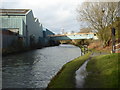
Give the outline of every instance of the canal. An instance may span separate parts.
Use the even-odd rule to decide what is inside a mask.
[[[64,64],[68,62],[81,55],[80,53],[81,53],[80,49],[77,47],[72,45],[68,45],[62,44],[61,45],[52,47],[49,47],[41,49],[34,50],[27,52],[19,54],[11,55],[7,56],[2,58],[2,87],[5,88],[46,88],[48,84],[54,75],[61,69]]]

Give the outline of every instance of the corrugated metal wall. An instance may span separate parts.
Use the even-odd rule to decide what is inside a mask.
[[[15,29],[13,28],[19,29],[19,34],[22,35],[23,35],[23,29],[22,31],[23,27],[23,20],[20,18],[0,18],[2,21],[2,28],[9,29],[13,29],[11,28]]]
[[[1,21],[2,22],[2,26],[1,23],[0,24],[0,27],[1,25],[3,30],[3,28],[6,29],[19,29],[19,34],[23,36],[24,40],[26,46],[30,45],[30,37],[31,35],[35,36],[35,41],[36,43],[40,43],[42,44],[43,42],[46,43],[49,41],[49,37],[45,38],[43,36],[43,29],[42,24],[40,24],[38,20],[36,21],[35,19],[32,11],[29,12],[29,13],[22,15],[15,15],[17,14],[10,15],[0,16],[0,23]],[[52,33],[51,31],[47,31],[46,34],[51,35]],[[3,38],[9,37],[7,38],[13,38],[10,36],[11,37],[7,36],[3,36]],[[6,41],[4,43],[8,44],[7,43]],[[4,39],[6,40],[7,40],[8,39]]]
[[[14,41],[18,39],[18,36],[14,35],[8,35],[0,34],[1,37],[2,35],[2,48],[7,48],[11,46],[12,45]]]
[[[26,22],[28,33],[28,44],[30,44],[30,37],[31,35],[35,36],[35,42],[38,43],[39,41],[39,37],[44,37],[43,36],[43,30],[42,26],[40,26],[39,22],[35,22],[35,19],[31,10],[26,16]],[[43,40],[44,40],[45,39],[43,39]],[[41,39],[42,39],[42,38],[41,38]]]

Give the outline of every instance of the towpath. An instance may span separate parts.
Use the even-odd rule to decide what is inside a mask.
[[[83,86],[85,82],[85,78],[86,78],[88,73],[87,72],[86,67],[88,62],[92,57],[102,55],[109,54],[105,52],[92,52],[92,54],[91,54],[89,59],[85,61],[81,67],[76,71],[76,77],[75,75],[76,83],[76,88],[83,88]]]

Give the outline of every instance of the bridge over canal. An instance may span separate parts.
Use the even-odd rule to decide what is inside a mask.
[[[82,39],[98,39],[95,33],[70,33],[72,34],[67,34],[53,35],[49,35],[50,39],[53,40],[69,40]]]

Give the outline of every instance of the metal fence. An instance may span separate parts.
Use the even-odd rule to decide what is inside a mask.
[[[116,52],[120,53],[120,43],[119,43],[115,45],[115,52]]]

